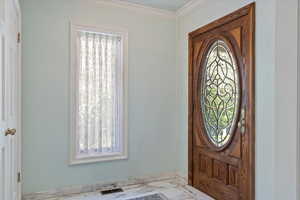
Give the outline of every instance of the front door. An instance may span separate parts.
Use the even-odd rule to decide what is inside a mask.
[[[19,33],[20,27],[20,13],[18,1],[12,0],[0,0],[0,200],[21,200],[20,165],[21,152],[20,147],[21,142],[20,129],[20,70],[20,37]]]
[[[254,3],[243,8],[195,31],[189,34],[189,155],[189,184],[218,200],[254,200],[254,136],[255,132],[254,93]]]

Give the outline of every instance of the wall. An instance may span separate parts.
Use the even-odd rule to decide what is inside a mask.
[[[297,0],[290,0],[286,1],[278,0],[256,0],[256,7],[256,115],[256,200],[270,200],[283,199],[296,200],[297,150],[297,82]],[[211,1],[203,1],[198,7],[194,9],[186,15],[178,18],[178,37],[179,43],[177,55],[178,59],[178,86],[179,90],[178,99],[179,111],[178,120],[180,137],[178,142],[180,149],[179,161],[181,174],[187,175],[187,139],[188,103],[187,99],[188,71],[188,33],[225,15],[251,2],[251,0],[245,1],[236,0],[226,1],[221,1],[213,0]]]
[[[88,184],[100,181],[116,180],[145,175],[179,170],[182,175],[187,176],[187,84],[188,56],[187,34],[192,31],[253,1],[242,1],[238,0],[222,1],[212,0],[203,2],[189,13],[177,19],[177,25],[174,19],[113,7],[94,4],[89,0],[26,0],[22,0],[23,22],[23,130],[24,134],[23,147],[23,155],[24,193],[40,191],[67,185]],[[129,32],[129,113],[130,157],[128,161],[121,161],[84,165],[72,167],[68,166],[69,136],[68,118],[69,48],[69,19],[84,24],[108,25],[127,28]],[[296,119],[297,73],[297,34],[297,0],[256,0],[256,200],[275,200],[283,199],[296,200],[296,189],[297,123]],[[175,53],[177,48],[177,60]]]
[[[296,196],[297,190],[297,170],[299,170],[297,163],[297,146],[298,140],[297,136],[299,133],[297,129],[297,90],[298,92],[297,77],[298,72],[297,65],[297,57],[300,51],[297,51],[298,32],[298,0],[277,0],[276,19],[276,55],[275,88],[275,146],[274,150],[275,160],[274,166],[275,172],[275,199],[287,199],[292,200],[300,198]]]
[[[176,151],[176,88],[176,73],[175,50],[176,46],[175,19],[122,8],[99,4],[92,0],[21,0],[23,17],[23,80],[22,84],[23,94],[23,179],[23,193],[37,192],[68,185],[90,184],[102,181],[110,181],[121,180],[131,177],[137,177],[175,171],[177,162]],[[124,161],[117,161],[74,166],[68,166],[69,144],[69,20],[84,25],[114,26],[127,29],[129,33],[129,159]]]

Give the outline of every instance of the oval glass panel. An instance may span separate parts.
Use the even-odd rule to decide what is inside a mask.
[[[239,79],[236,62],[230,49],[225,42],[221,40],[218,40],[212,44],[205,59],[203,71],[201,94],[201,110],[207,135],[211,142],[218,148],[222,148],[229,143],[233,133],[234,123],[235,125],[239,106],[240,91]]]

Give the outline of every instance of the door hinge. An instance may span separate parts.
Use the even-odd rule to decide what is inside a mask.
[[[21,174],[22,173],[18,172],[17,177],[17,182],[20,183],[21,181]]]
[[[17,43],[20,43],[21,41],[21,36],[20,31],[17,36]]]

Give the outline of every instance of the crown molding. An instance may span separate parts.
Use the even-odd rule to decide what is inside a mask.
[[[94,0],[97,2],[96,3],[114,6],[116,6],[129,9],[136,10],[158,15],[167,17],[172,18],[183,16],[185,15],[198,6],[206,0],[192,0],[187,3],[180,8],[176,11],[171,11],[163,9],[156,8],[148,6],[140,5],[141,4],[127,2],[120,0]]]
[[[163,9],[155,8],[148,6],[144,6],[139,4],[127,2],[120,0],[95,0],[96,2],[96,3],[108,5],[116,6],[124,8],[136,10],[158,15],[167,17],[174,18],[176,17],[176,12]]]
[[[176,15],[177,17],[186,15],[189,12],[198,6],[206,0],[192,0],[190,1],[176,11]]]

